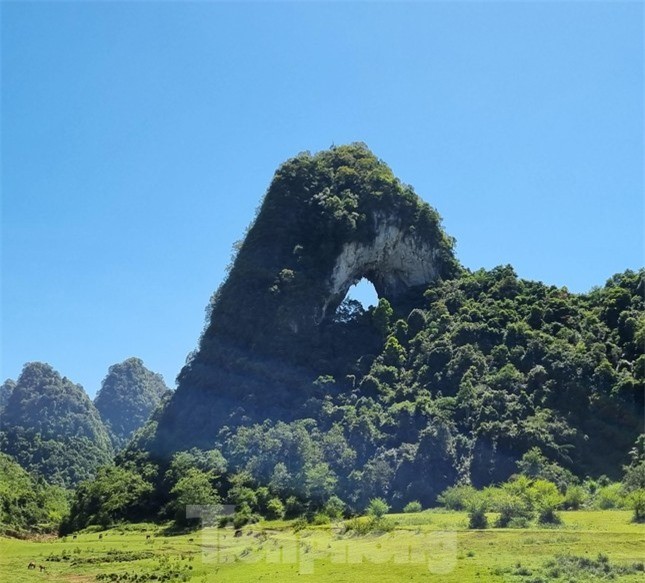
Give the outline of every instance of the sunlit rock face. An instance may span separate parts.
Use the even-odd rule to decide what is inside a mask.
[[[374,238],[368,242],[351,241],[344,244],[336,260],[328,281],[329,295],[322,307],[322,317],[330,314],[330,304],[333,309],[344,299],[350,287],[365,277],[373,284],[378,296],[394,302],[412,287],[430,284],[439,277],[437,249],[432,243],[412,233],[402,225],[396,216],[389,216],[383,213],[378,213],[373,216],[374,226]]]
[[[361,347],[332,346],[334,315],[350,287],[364,277],[372,282],[378,295],[394,304],[410,290],[452,276],[459,268],[452,251],[453,240],[441,230],[439,214],[394,176],[389,168],[360,143],[336,148],[313,155],[306,153],[284,163],[276,172],[257,215],[242,242],[228,276],[211,300],[207,324],[197,348],[178,377],[178,389],[160,417],[157,440],[162,450],[210,443],[219,429],[270,418],[281,419],[299,416],[313,379],[327,373],[330,360],[338,361],[338,353],[354,354]]]

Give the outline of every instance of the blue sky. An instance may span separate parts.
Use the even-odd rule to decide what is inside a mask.
[[[363,141],[443,216],[445,229],[456,238],[461,263],[473,269],[511,263],[520,276],[583,292],[615,273],[644,266],[643,153],[643,3],[635,2],[220,3],[2,2],[2,378],[17,376],[26,361],[45,360],[94,395],[111,364],[136,355],[172,385],[188,353],[196,347],[209,297],[224,278],[233,243],[243,235],[279,163],[303,150],[315,151],[346,142]]]

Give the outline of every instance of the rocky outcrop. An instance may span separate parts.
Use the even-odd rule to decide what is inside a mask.
[[[241,246],[228,277],[211,301],[209,321],[197,349],[180,374],[178,389],[160,417],[155,442],[160,451],[195,445],[210,445],[221,427],[259,420],[298,417],[303,404],[310,395],[307,388],[320,372],[320,359],[324,360],[330,323],[349,288],[363,277],[371,281],[379,295],[394,304],[412,289],[453,275],[459,268],[452,251],[453,240],[441,230],[439,214],[396,178],[389,168],[360,143],[328,150],[315,155],[303,154],[283,164],[276,173],[260,209]]]
[[[374,225],[374,238],[368,242],[351,241],[344,244],[335,262],[328,284],[328,294],[321,311],[321,319],[334,310],[345,297],[350,287],[365,278],[373,284],[378,296],[394,302],[412,287],[427,285],[439,278],[437,250],[436,246],[411,232],[402,225],[397,217],[377,212],[373,217]]]

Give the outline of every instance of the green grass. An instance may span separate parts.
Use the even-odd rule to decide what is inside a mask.
[[[42,580],[78,583],[93,581],[179,581],[208,582],[289,581],[378,582],[420,581],[462,582],[602,581],[611,576],[614,581],[634,582],[643,580],[643,573],[632,570],[645,556],[645,527],[630,522],[630,511],[590,511],[562,512],[563,524],[556,528],[467,530],[467,514],[459,512],[426,511],[418,514],[391,514],[386,519],[396,524],[393,531],[359,536],[336,525],[305,528],[295,534],[288,521],[263,522],[243,529],[243,536],[235,538],[233,529],[207,529],[177,536],[165,536],[157,525],[145,524],[116,528],[103,532],[85,532],[73,537],[36,541],[0,538],[0,580],[18,583]],[[30,561],[46,567],[46,572],[26,569]],[[598,560],[599,552],[607,557]]]

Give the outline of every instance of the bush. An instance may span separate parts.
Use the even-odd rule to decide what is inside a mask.
[[[244,503],[238,507],[233,517],[233,525],[236,530],[247,524],[253,522],[257,522],[258,518],[252,511],[248,504]]]
[[[570,485],[566,491],[564,501],[564,507],[573,510],[578,510],[586,504],[588,500],[588,493],[581,485]]]
[[[645,489],[640,489],[632,491],[627,498],[628,505],[632,508],[633,512],[633,517],[632,519],[634,522],[641,523],[645,522]]]
[[[621,484],[615,483],[601,487],[598,489],[594,498],[594,507],[601,510],[616,508],[620,508],[624,506],[625,501],[621,491]]]
[[[318,526],[330,524],[331,521],[329,516],[326,513],[322,512],[318,512],[313,516],[312,520],[312,524]]]
[[[564,498],[554,483],[544,480],[536,480],[531,486],[532,495],[534,504],[538,512],[538,522],[542,524],[558,524],[562,521],[555,511],[564,503]]]
[[[344,523],[346,531],[351,531],[358,535],[364,535],[376,532],[389,532],[393,530],[395,525],[392,521],[381,517],[380,519],[373,516],[371,516],[367,519],[354,518]]]
[[[332,496],[327,502],[324,509],[325,513],[333,520],[337,520],[343,517],[346,506],[344,502],[340,498],[336,496]]]
[[[469,529],[484,529],[488,527],[488,520],[486,514],[486,504],[482,499],[471,503],[468,511],[469,523]]]
[[[366,510],[368,515],[373,517],[378,520],[382,518],[388,512],[390,508],[388,504],[381,498],[375,498],[370,500],[370,502]]]
[[[466,485],[462,485],[460,486],[453,486],[446,489],[438,497],[438,502],[448,509],[453,510],[464,510],[468,508],[470,502],[474,499],[478,492],[472,486]]]
[[[496,522],[496,526],[502,528],[509,527],[516,528],[526,524],[530,521],[533,516],[531,509],[526,500],[519,496],[508,492],[501,492],[495,501],[495,510],[499,511],[499,516]]]
[[[538,515],[538,522],[541,524],[561,524],[561,519],[555,510],[555,508],[544,508],[539,510]]]
[[[266,518],[271,519],[280,519],[284,517],[285,509],[283,503],[276,497],[269,500],[266,505]]]
[[[418,513],[422,511],[422,506],[420,502],[416,501],[412,501],[407,504],[403,509],[404,514],[405,513]]]

